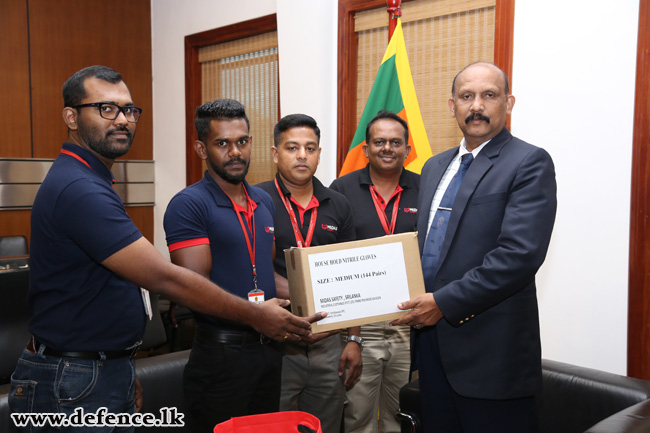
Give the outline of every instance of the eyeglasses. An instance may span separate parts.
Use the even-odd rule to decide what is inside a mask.
[[[121,112],[125,115],[126,120],[131,123],[137,123],[142,112],[142,109],[134,106],[128,106],[124,107],[111,103],[97,102],[99,103],[89,103],[77,105],[71,108],[97,107],[102,118],[109,120],[115,120]]]

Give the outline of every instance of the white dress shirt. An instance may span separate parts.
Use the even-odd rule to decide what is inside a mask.
[[[457,172],[460,166],[460,162],[463,155],[470,153],[466,147],[465,139],[463,138],[460,144],[459,151],[457,155],[453,159],[447,168],[439,184],[438,185],[430,207],[427,229],[427,238],[432,223],[437,210],[447,188],[452,179]],[[479,153],[490,140],[488,140],[476,148],[471,152],[475,159]]]

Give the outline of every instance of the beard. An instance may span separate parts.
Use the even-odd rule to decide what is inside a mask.
[[[220,166],[216,164],[208,157],[207,163],[217,175],[223,179],[227,182],[231,184],[236,185],[244,181],[249,169],[250,164],[250,160],[246,160],[242,158],[233,159]],[[245,169],[241,174],[237,175],[232,175],[227,172],[226,167],[237,162],[245,164]]]
[[[126,154],[130,149],[134,135],[126,126],[113,128],[107,131],[103,137],[98,129],[88,126],[84,122],[78,119],[78,133],[81,140],[92,150],[103,157],[111,159],[115,159]],[[125,132],[129,135],[125,138],[116,139],[110,136],[117,132]],[[112,143],[115,139],[118,143],[126,141],[126,146],[120,147]]]

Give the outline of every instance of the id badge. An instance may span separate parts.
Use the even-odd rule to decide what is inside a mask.
[[[256,288],[248,293],[248,299],[250,302],[257,303],[263,303],[265,300],[263,291]]]

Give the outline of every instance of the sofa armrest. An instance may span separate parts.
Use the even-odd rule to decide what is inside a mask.
[[[540,400],[540,426],[542,432],[563,433],[572,433],[583,431],[600,421],[628,407],[650,398],[650,381],[642,380],[593,369],[545,359],[541,362],[543,366],[543,393]]]
[[[10,413],[8,403],[8,396],[10,388],[10,384],[0,385],[0,432],[13,433],[17,432],[13,422],[10,417]]]
[[[400,421],[401,433],[417,433],[422,431],[420,417],[421,411],[420,406],[419,383],[419,379],[414,379],[400,389],[399,396],[399,408],[395,416]]]
[[[646,433],[650,431],[650,400],[646,400],[621,411],[601,421],[584,432],[586,433]]]
[[[161,407],[177,408],[178,413],[184,414],[185,427],[181,428],[176,427],[158,428],[142,427],[136,428],[135,432],[151,433],[169,430],[176,433],[189,432],[188,419],[185,408],[183,386],[183,372],[189,358],[190,350],[175,352],[136,360],[136,374],[143,389],[143,404],[142,413],[151,413],[159,417]]]

